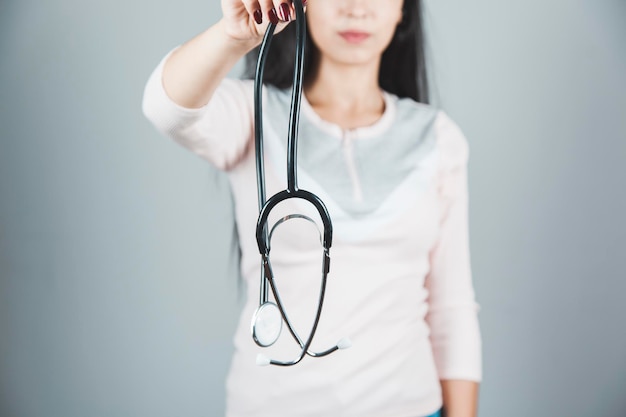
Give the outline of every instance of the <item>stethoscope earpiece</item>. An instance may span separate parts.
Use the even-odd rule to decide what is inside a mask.
[[[256,364],[259,366],[265,366],[270,365],[271,361],[268,357],[260,353],[257,356],[256,360]]]
[[[350,339],[346,337],[339,340],[337,344],[338,349],[343,350],[352,347],[352,343]]]

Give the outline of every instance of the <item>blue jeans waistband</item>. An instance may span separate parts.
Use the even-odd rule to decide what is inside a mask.
[[[425,417],[441,417],[441,412],[442,410],[441,409],[432,414],[428,416]]]

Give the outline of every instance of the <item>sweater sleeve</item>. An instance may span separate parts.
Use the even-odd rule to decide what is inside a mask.
[[[151,74],[144,89],[142,108],[144,115],[160,132],[220,169],[229,170],[241,159],[249,145],[253,140],[253,81],[226,78],[222,81],[207,104],[200,108],[186,108],[175,103],[167,94],[162,83],[163,66],[175,48],[163,58]]]
[[[439,239],[430,254],[431,268],[425,282],[428,293],[428,310],[426,320],[430,327],[430,337],[436,365],[440,379],[459,379],[480,382],[482,378],[482,346],[480,330],[477,316],[480,306],[475,300],[470,264],[468,222],[468,198],[467,173],[468,147],[466,139],[457,125],[445,113],[439,112],[435,126],[438,145],[440,151],[439,194],[442,205]]]

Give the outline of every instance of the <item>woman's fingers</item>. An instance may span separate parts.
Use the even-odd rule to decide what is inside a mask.
[[[292,0],[241,0],[250,16],[253,17],[254,21],[259,25],[270,22],[276,24],[289,22],[295,19],[295,7]],[[301,0],[305,6],[306,4],[306,0]]]
[[[274,4],[278,3],[278,8],[276,8],[278,15],[279,19],[284,22],[288,22],[292,20],[292,11],[291,2],[287,0],[282,0],[284,1],[275,1]]]
[[[262,11],[258,1],[256,0],[241,0],[248,13],[254,19],[257,24],[262,24],[264,20]]]
[[[261,0],[262,7],[267,7],[267,15],[270,20],[274,23],[284,22],[288,22],[292,21],[295,17],[293,6],[291,0]]]
[[[290,0],[289,1],[289,5],[291,16],[291,20],[295,20],[296,18],[296,14],[295,9],[294,0]],[[296,1],[301,1],[304,8],[305,13],[306,12],[307,0],[295,0]]]
[[[271,22],[277,24],[282,21],[281,15],[281,11],[280,7],[281,1],[279,0],[263,0],[265,3],[268,10],[268,16]]]

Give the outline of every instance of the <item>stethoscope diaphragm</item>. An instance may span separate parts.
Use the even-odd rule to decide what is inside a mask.
[[[274,344],[279,338],[282,328],[282,319],[280,311],[277,305],[271,302],[266,302],[258,307],[255,312],[252,319],[252,334],[255,342],[261,347],[268,347]]]

